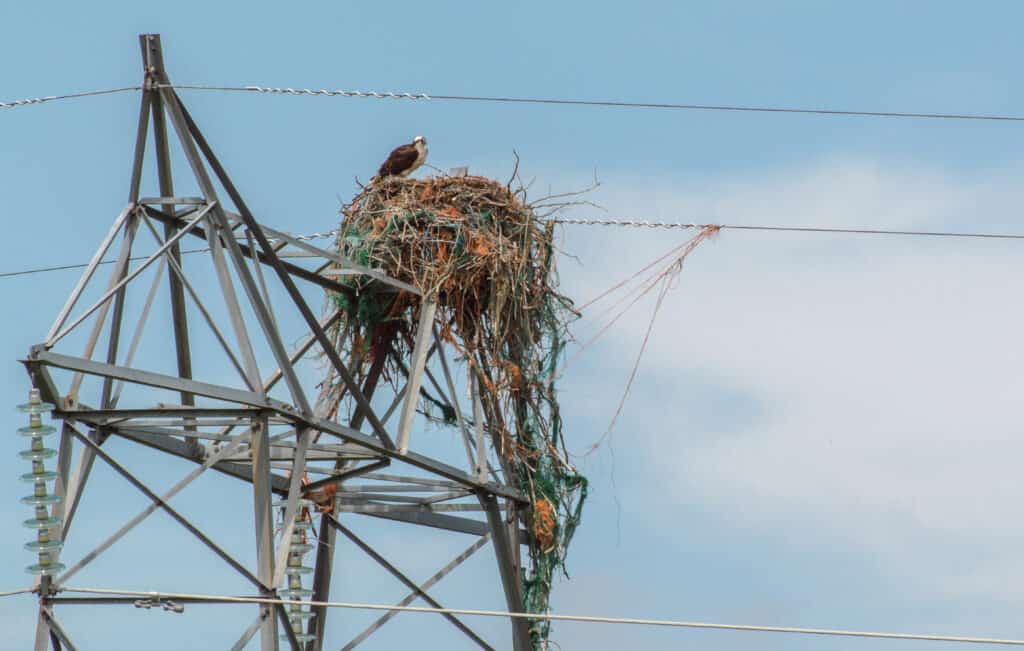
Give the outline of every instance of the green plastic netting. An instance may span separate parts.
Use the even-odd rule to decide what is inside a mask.
[[[578,525],[587,490],[587,481],[568,460],[555,386],[570,321],[576,317],[571,301],[557,291],[552,224],[539,221],[520,194],[492,180],[479,177],[438,177],[424,180],[390,179],[369,186],[344,208],[337,245],[342,256],[414,286],[437,304],[435,323],[440,339],[454,347],[479,388],[485,426],[502,471],[529,499],[529,506],[521,511],[522,524],[529,533],[530,561],[522,575],[523,607],[527,612],[547,613],[554,577],[564,568],[568,546]],[[404,363],[412,349],[422,299],[411,292],[394,290],[368,275],[341,275],[346,291],[330,295],[345,317],[333,329],[338,347],[355,359],[366,377],[374,366],[396,386],[409,373]],[[421,405],[441,423],[454,426],[458,418],[451,407],[423,391]],[[530,632],[535,650],[547,648],[549,621],[531,620]]]

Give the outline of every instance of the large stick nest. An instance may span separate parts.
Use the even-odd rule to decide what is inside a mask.
[[[427,178],[423,180],[391,178],[369,184],[343,209],[338,241],[340,255],[416,287],[424,297],[437,303],[436,323],[441,338],[456,348],[479,384],[485,423],[507,479],[529,496],[531,504],[523,520],[531,534],[532,569],[524,579],[525,605],[532,613],[546,610],[553,572],[562,565],[567,544],[577,526],[586,483],[567,460],[554,386],[568,321],[575,317],[571,301],[558,292],[554,264],[553,224],[539,219],[522,192],[481,176]],[[339,346],[361,361],[364,376],[384,359],[385,375],[398,385],[411,349],[423,298],[354,272],[341,278],[350,291],[333,295],[345,314],[345,323],[337,328]],[[547,638],[547,624],[533,621],[535,646]]]
[[[414,285],[446,311],[455,334],[468,348],[475,348],[479,340],[503,346],[513,334],[534,336],[531,314],[553,295],[546,268],[552,243],[551,229],[535,220],[531,209],[505,186],[484,177],[435,177],[424,180],[392,179],[368,186],[345,208],[339,243],[342,253],[366,265],[381,269],[392,277]],[[568,306],[568,301],[557,295],[558,302]]]

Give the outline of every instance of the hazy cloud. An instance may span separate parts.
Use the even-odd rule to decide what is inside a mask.
[[[1017,469],[1024,447],[1018,408],[1024,385],[1020,342],[1024,313],[1017,298],[1024,276],[1020,242],[725,232],[694,253],[664,307],[620,428],[631,432],[628,444],[646,446],[650,462],[664,486],[678,486],[680,501],[699,497],[756,528],[793,527],[805,536],[862,549],[880,559],[888,571],[930,591],[1017,594],[1024,568],[1013,556],[1024,540],[1024,527],[1015,516],[1021,488]],[[597,198],[614,215],[651,215],[681,221],[972,230],[1006,227],[1022,196],[1008,170],[970,180],[899,163],[828,161],[812,169],[683,183],[609,179]],[[590,297],[690,235],[682,232],[573,231],[572,242],[584,265],[562,264],[566,288],[575,296]],[[647,323],[649,303],[613,327],[599,350],[622,383]],[[694,386],[700,386],[715,409],[694,419]]]

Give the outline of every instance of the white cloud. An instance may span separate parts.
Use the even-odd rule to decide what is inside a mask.
[[[650,461],[665,485],[679,485],[679,500],[693,500],[693,491],[734,519],[756,528],[794,527],[809,540],[838,540],[876,555],[890,572],[930,591],[1019,595],[1024,566],[1012,558],[1024,538],[1024,524],[1017,514],[1022,492],[1018,467],[1024,452],[1024,431],[1019,406],[1024,387],[1024,309],[1019,298],[1024,281],[1024,243],[983,240],[940,240],[726,232],[695,252],[664,307],[621,427],[644,434],[629,442],[651,448]],[[978,230],[1006,226],[1023,198],[1009,170],[971,179],[938,171],[872,162],[840,161],[809,170],[681,184],[608,179],[598,200],[614,214],[649,215],[686,221],[761,224],[866,225],[873,227]],[[563,263],[564,287],[575,296],[588,297],[651,260],[686,234],[574,231],[568,243],[584,263],[582,269]],[[645,417],[643,392],[657,385],[661,395],[687,390],[679,377],[696,373],[733,385],[761,407],[761,413],[729,435],[690,419],[674,400],[660,403]],[[601,354],[611,354],[618,375],[627,367],[646,326],[646,309],[612,328]],[[685,486],[671,481],[686,475]]]

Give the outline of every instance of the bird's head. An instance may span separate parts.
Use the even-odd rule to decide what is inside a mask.
[[[415,145],[427,145],[425,137],[421,136],[416,136],[413,141],[414,146]]]

